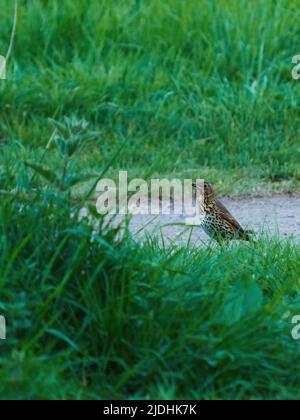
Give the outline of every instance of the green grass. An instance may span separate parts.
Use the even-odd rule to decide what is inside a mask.
[[[300,379],[299,363],[300,343],[291,339],[292,319],[299,311],[300,248],[273,240],[260,240],[257,245],[242,245],[229,248],[161,248],[155,240],[149,240],[144,244],[137,244],[128,235],[122,236],[117,230],[104,228],[100,219],[100,226],[96,233],[86,220],[79,223],[76,217],[70,218],[70,209],[66,202],[41,195],[21,205],[11,198],[1,199],[0,224],[1,249],[0,268],[1,312],[7,316],[7,341],[0,343],[0,396],[7,398],[57,398],[122,398],[271,399],[299,399]]]
[[[300,247],[288,242],[261,236],[258,242],[197,248],[188,242],[186,246],[166,245],[156,238],[147,237],[144,242],[136,242],[125,225],[125,229],[97,214],[94,203],[89,205],[89,217],[82,219],[80,212],[83,203],[76,203],[70,188],[72,165],[68,165],[71,147],[77,146],[77,154],[84,141],[89,142],[89,130],[84,124],[72,121],[72,135],[68,140],[60,138],[55,142],[62,155],[58,164],[64,177],[56,175],[35,164],[20,165],[16,174],[12,172],[13,165],[6,161],[6,172],[1,176],[0,229],[1,246],[0,267],[0,310],[7,320],[7,341],[0,341],[0,394],[2,398],[16,399],[184,399],[299,399],[300,373],[297,363],[300,355],[299,342],[292,339],[292,320],[299,312]],[[65,128],[58,126],[61,136]],[[11,189],[17,182],[18,188]]]
[[[12,152],[16,162],[28,155],[38,156],[42,152],[46,139],[51,133],[48,117],[60,119],[65,115],[74,115],[92,122],[99,135],[78,160],[77,164],[90,173],[98,173],[118,147],[123,136],[127,139],[126,145],[109,174],[114,177],[117,169],[128,170],[131,177],[147,177],[158,175],[184,177],[195,176],[208,178],[220,192],[251,193],[263,190],[286,190],[299,188],[299,111],[300,83],[291,78],[291,57],[298,53],[296,41],[299,37],[299,11],[295,0],[271,1],[224,0],[212,1],[197,0],[143,1],[134,0],[77,1],[76,8],[71,0],[45,2],[38,0],[31,2],[21,1],[13,59],[8,68],[8,80],[0,85],[0,148],[10,150],[16,141],[20,147]],[[4,52],[9,38],[12,16],[12,1],[0,0],[0,47]],[[56,158],[54,154],[47,159],[55,167]]]
[[[77,184],[77,174],[96,176],[102,172],[115,178],[118,169],[129,170],[129,177],[206,177],[222,193],[251,193],[264,190],[287,190],[299,188],[299,114],[300,83],[291,78],[291,57],[298,53],[296,43],[299,38],[299,9],[297,1],[196,0],[142,1],[109,0],[71,1],[20,1],[18,26],[13,58],[9,64],[7,81],[0,81],[0,312],[7,320],[7,341],[0,341],[0,398],[19,399],[70,399],[137,398],[160,399],[192,398],[202,399],[300,399],[300,342],[291,338],[292,317],[299,314],[300,246],[275,238],[261,237],[256,244],[235,244],[229,247],[209,246],[197,249],[190,243],[183,247],[163,247],[155,237],[138,244],[128,232],[108,225],[90,209],[100,226],[78,219],[78,206],[69,188],[76,186],[79,196],[90,186]],[[48,118],[62,121],[65,115],[85,119],[91,123],[70,163],[63,139],[44,150],[54,129]],[[0,54],[4,55],[8,44],[13,11],[11,1],[0,0]],[[116,159],[109,163],[124,141],[125,145]],[[42,160],[49,170],[36,166]]]

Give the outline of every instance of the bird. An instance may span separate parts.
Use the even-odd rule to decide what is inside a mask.
[[[202,187],[195,183],[193,183],[193,187],[200,189],[203,198],[203,204],[200,204],[202,213],[204,217],[201,226],[205,232],[210,238],[216,240],[219,244],[225,241],[238,240],[242,240],[250,242],[254,242],[252,236],[253,232],[242,228],[242,227],[221,202],[217,199],[213,189],[209,183],[205,181]]]

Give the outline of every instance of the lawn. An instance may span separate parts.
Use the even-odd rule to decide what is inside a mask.
[[[20,1],[18,22],[13,54],[7,68],[7,80],[0,80],[0,314],[7,318],[7,340],[0,340],[0,398],[101,399],[105,398],[204,399],[300,399],[300,342],[292,339],[292,316],[299,314],[300,247],[287,240],[264,236],[256,244],[208,245],[199,249],[188,243],[184,246],[164,246],[154,237],[140,244],[128,231],[122,232],[95,213],[95,205],[90,204],[90,212],[97,221],[97,228],[86,219],[80,221],[78,213],[92,184],[101,174],[115,178],[119,170],[127,170],[130,177],[207,178],[220,193],[233,195],[298,190],[300,186],[300,81],[292,78],[292,57],[299,52],[299,9],[297,0],[270,1],[222,0],[114,0],[78,0]],[[60,132],[65,115],[90,122],[72,153],[61,140],[49,141],[55,127]],[[12,0],[0,0],[0,54],[5,56],[12,26],[13,6]]]
[[[156,175],[172,177],[200,176],[209,178],[222,193],[249,193],[266,189],[287,190],[299,188],[299,136],[300,82],[292,79],[292,57],[299,52],[299,10],[297,1],[285,0],[278,2],[267,0],[250,2],[246,0],[206,0],[132,1],[128,0],[78,1],[67,0],[37,1],[21,1],[13,58],[8,70],[8,80],[0,85],[1,117],[0,145],[18,162],[25,156],[38,157],[42,152],[52,131],[47,118],[74,114],[91,122],[99,134],[76,163],[90,173],[98,173],[125,138],[126,144],[110,172],[113,177],[118,169],[129,170],[130,175],[146,178]],[[13,11],[11,0],[1,0],[0,17],[1,47],[4,53],[8,44]],[[55,168],[56,158],[54,154],[48,159]]]

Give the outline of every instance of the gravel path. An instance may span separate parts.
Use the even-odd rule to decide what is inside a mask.
[[[223,198],[221,201],[236,218],[242,226],[252,229],[259,233],[266,232],[270,235],[274,235],[278,234],[281,239],[290,237],[296,242],[300,242],[300,195],[287,195],[276,195],[268,197]],[[142,239],[146,232],[157,235],[162,231],[164,235],[171,242],[180,243],[186,243],[191,233],[191,228],[183,226],[165,226],[170,224],[177,223],[182,224],[185,220],[185,216],[171,215],[148,216],[140,215],[132,216],[130,227],[132,232]],[[191,236],[193,243],[202,243],[208,239],[201,228],[194,227]]]

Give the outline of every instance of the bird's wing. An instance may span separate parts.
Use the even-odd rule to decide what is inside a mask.
[[[232,226],[242,233],[244,233],[245,232],[241,225],[237,222],[237,221],[230,213],[227,209],[220,201],[216,199],[216,204],[219,211],[223,218]]]

